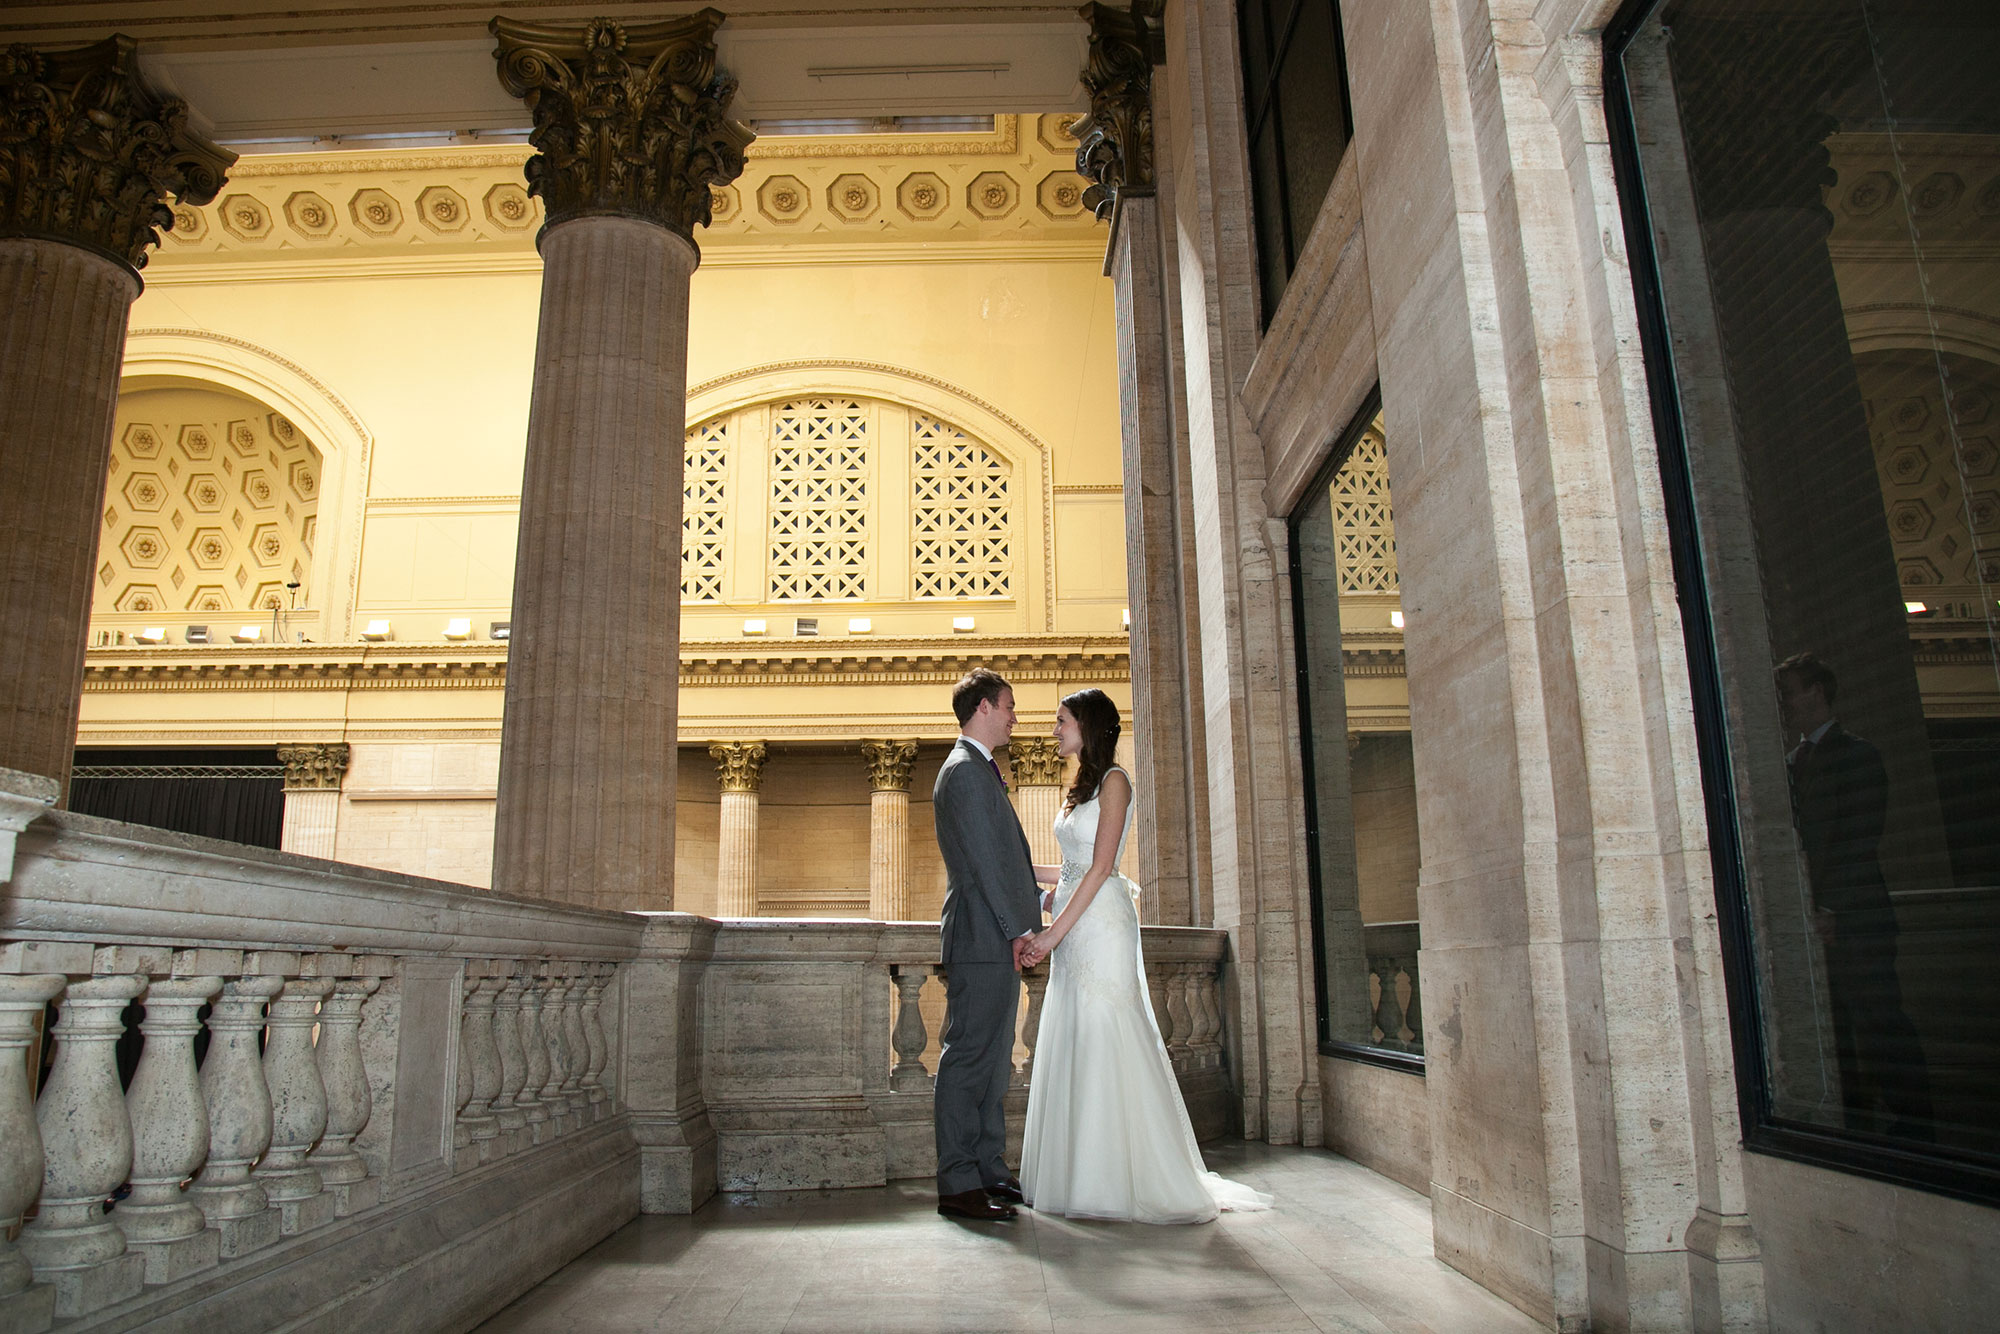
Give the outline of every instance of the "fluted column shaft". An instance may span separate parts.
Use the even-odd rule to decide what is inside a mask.
[[[698,259],[691,242],[659,226],[623,217],[582,217],[543,233],[544,272],[515,579],[495,838],[494,887],[504,892],[614,909],[672,909],[680,541],[689,279]]]
[[[722,917],[751,917],[756,915],[759,792],[766,749],[762,742],[720,742],[709,747],[716,764],[721,789],[718,838],[716,915]]]
[[[878,920],[893,921],[910,919],[908,813],[912,767],[918,748],[915,740],[898,741],[863,741],[862,752],[870,777],[870,916]]]
[[[101,254],[49,240],[0,238],[0,459],[0,535],[0,682],[0,766],[54,777],[66,786],[75,741],[97,541],[100,532],[120,365],[131,306],[140,284],[129,268]]]
[[[330,859],[335,857],[341,786],[350,756],[350,747],[344,743],[328,744],[314,743],[278,746],[279,759],[284,768],[284,803],[280,846],[284,851]]]

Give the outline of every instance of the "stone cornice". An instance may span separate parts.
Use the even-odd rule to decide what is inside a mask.
[[[196,205],[214,200],[235,157],[187,127],[188,109],[180,99],[158,97],[140,79],[134,41],[116,35],[89,46],[47,54],[19,44],[0,51],[0,236],[33,237],[76,245],[111,257],[137,271],[176,216],[164,201],[169,194]]]
[[[583,216],[624,216],[656,223],[688,239],[711,218],[712,188],[728,185],[742,173],[752,131],[726,116],[736,81],[717,69],[714,33],[725,17],[714,9],[704,9],[681,19],[627,25],[601,18],[582,26],[529,23],[495,17],[488,27],[496,39],[500,81],[510,94],[523,99],[535,123],[530,141],[538,151],[525,166],[530,192],[544,201],[549,227]]]

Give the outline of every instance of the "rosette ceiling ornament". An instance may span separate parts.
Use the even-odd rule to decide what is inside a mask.
[[[1164,62],[1164,36],[1156,21],[1160,11],[1159,0],[1135,0],[1128,11],[1097,3],[1084,4],[1080,11],[1090,28],[1089,50],[1081,79],[1090,101],[1090,112],[1071,129],[1078,142],[1076,172],[1093,182],[1082,199],[1100,221],[1110,217],[1118,196],[1152,196],[1155,188],[1153,121],[1150,93],[1153,65]]]
[[[182,100],[157,96],[141,82],[133,40],[115,35],[89,46],[47,54],[19,44],[0,51],[0,236],[37,238],[79,246],[106,255],[135,271],[146,265],[148,252],[174,223],[167,196],[198,206],[214,200],[236,158],[188,127],[188,108]]]
[[[713,36],[725,16],[712,8],[682,19],[625,25],[602,17],[578,28],[494,19],[488,27],[496,39],[500,81],[509,93],[523,100],[533,119],[531,142],[538,152],[525,167],[530,190],[545,201],[544,232],[579,216],[626,216],[656,223],[693,242],[693,229],[711,221],[711,190],[740,176],[753,132],[725,114],[737,82],[718,68]]]

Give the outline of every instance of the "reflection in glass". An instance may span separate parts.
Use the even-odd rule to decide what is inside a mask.
[[[1384,669],[1400,655],[1402,638],[1392,507],[1379,417],[1353,441],[1331,474],[1317,482],[1292,519],[1300,689],[1306,745],[1307,808],[1317,940],[1322,1042],[1421,1057],[1423,1048],[1417,896],[1418,864],[1416,788],[1402,675]]]
[[[1766,10],[1731,0],[1674,0],[1653,9],[1620,52],[1667,328],[1663,346],[1682,425],[1723,715],[1708,722],[1727,749],[1754,1009],[1763,1113],[1770,1121],[1994,1164],[2000,1149],[2000,807],[2000,474],[2000,6],[1937,0],[1816,0]]]

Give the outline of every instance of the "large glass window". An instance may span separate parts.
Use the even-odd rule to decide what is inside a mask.
[[[1663,466],[1687,618],[1750,1143],[1961,1193],[2000,1195],[2000,602],[2000,7],[1987,0],[1819,0],[1766,8],[1727,0],[1634,4],[1609,36],[1611,92],[1660,429]]]
[[[1307,784],[1306,807],[1315,929],[1320,1042],[1327,1052],[1420,1068],[1423,1046],[1417,903],[1418,857],[1416,789],[1401,657],[1402,617],[1396,571],[1393,517],[1380,419],[1372,404],[1338,449],[1291,519],[1299,686]]]
[[[1335,175],[1351,133],[1338,5],[1332,0],[1240,0],[1239,15],[1254,210],[1265,324],[1274,312]]]

